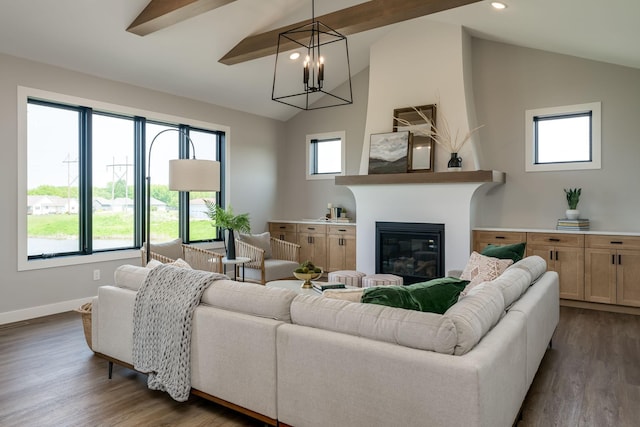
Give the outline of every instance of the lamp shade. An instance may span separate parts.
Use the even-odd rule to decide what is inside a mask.
[[[169,161],[169,189],[175,191],[220,191],[220,163],[215,161],[208,160],[188,159],[177,159]]]

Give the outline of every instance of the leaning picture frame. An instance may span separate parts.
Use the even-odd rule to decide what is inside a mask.
[[[379,133],[370,135],[369,165],[368,170],[368,174],[382,174],[403,173],[407,173],[408,157],[408,153],[411,135],[409,131],[400,131],[398,132]]]
[[[408,161],[407,172],[434,172],[434,162],[435,142],[432,137],[424,135],[424,133],[432,134],[433,130],[433,126],[436,122],[436,105],[434,104],[420,106],[394,109],[394,115],[393,132],[412,130],[412,135],[408,149]],[[431,121],[431,127],[425,120],[416,110],[420,112]],[[411,125],[406,126],[403,122],[407,122]]]

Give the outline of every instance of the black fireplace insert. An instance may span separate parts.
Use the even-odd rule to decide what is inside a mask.
[[[405,284],[421,282],[444,276],[444,224],[423,223],[385,222],[376,222],[376,273],[392,274],[403,277]]]

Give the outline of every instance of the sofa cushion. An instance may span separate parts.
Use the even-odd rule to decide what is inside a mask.
[[[457,337],[457,343],[454,350],[454,354],[459,355],[465,354],[473,348],[482,338],[500,319],[504,312],[504,299],[501,292],[497,287],[485,286],[477,292],[462,299],[451,307],[443,316],[451,320],[455,326]]]
[[[371,304],[362,304],[311,295],[299,294],[293,301],[291,305],[291,315],[292,323],[308,326],[401,345],[408,347],[448,354],[452,354],[457,341],[456,331],[453,323],[450,319],[434,313],[427,313],[411,310],[407,310]]]
[[[450,277],[434,279],[426,282],[412,284],[405,286],[390,286],[366,288],[363,293],[361,302],[382,305],[426,312],[430,312],[442,314],[450,307],[458,301],[458,297],[469,281]]]
[[[526,246],[526,242],[522,242],[514,244],[506,245],[500,245],[488,244],[481,252],[481,254],[487,256],[502,259],[512,259],[514,263],[523,259],[525,251]]]
[[[242,283],[231,280],[217,280],[204,291],[201,302],[214,307],[261,317],[290,322],[291,318],[290,311],[290,305],[293,299],[298,294],[294,291],[280,288],[273,288],[251,283]]]
[[[528,271],[531,277],[531,282],[533,283],[539,279],[547,270],[547,263],[542,257],[535,255],[532,256],[529,256],[517,262],[508,268],[507,270],[514,269],[522,269]]]
[[[361,298],[364,291],[363,288],[359,288],[355,289],[328,289],[322,292],[322,296],[326,298],[330,298],[343,300],[353,302],[361,302]]]
[[[238,240],[242,241],[248,244],[259,248],[264,250],[264,259],[268,259],[272,257],[270,234],[269,232],[265,232],[260,234],[252,234],[238,233]]]
[[[139,289],[145,280],[150,269],[143,267],[131,265],[120,265],[114,272],[114,284],[118,287],[130,289],[136,291]]]
[[[509,259],[504,260],[496,258],[484,256],[474,251],[471,255],[467,264],[460,277],[460,279],[471,281],[461,293],[462,297],[467,294],[467,292],[475,286],[483,282],[493,280],[505,271],[507,267],[513,264],[513,260]]]
[[[486,283],[486,286],[493,286],[500,290],[503,296],[504,304],[507,309],[524,294],[531,283],[531,275],[527,270],[521,269],[507,269],[504,273],[494,280]]]

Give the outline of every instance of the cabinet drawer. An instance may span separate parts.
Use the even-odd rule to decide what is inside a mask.
[[[351,236],[355,236],[356,234],[356,227],[354,226],[329,225],[327,233],[330,235]]]
[[[510,244],[524,242],[526,241],[526,232],[512,232],[490,231],[474,231],[474,241],[479,242],[495,244]]]
[[[563,246],[580,247],[584,247],[584,235],[580,234],[550,233],[527,233],[527,245]]]
[[[585,246],[591,248],[616,249],[640,249],[640,237],[636,236],[605,235],[604,235],[586,235]]]
[[[296,232],[296,224],[292,223],[269,223],[269,229],[270,233],[285,232]]]
[[[297,233],[318,234],[326,234],[327,226],[324,224],[297,224]]]

